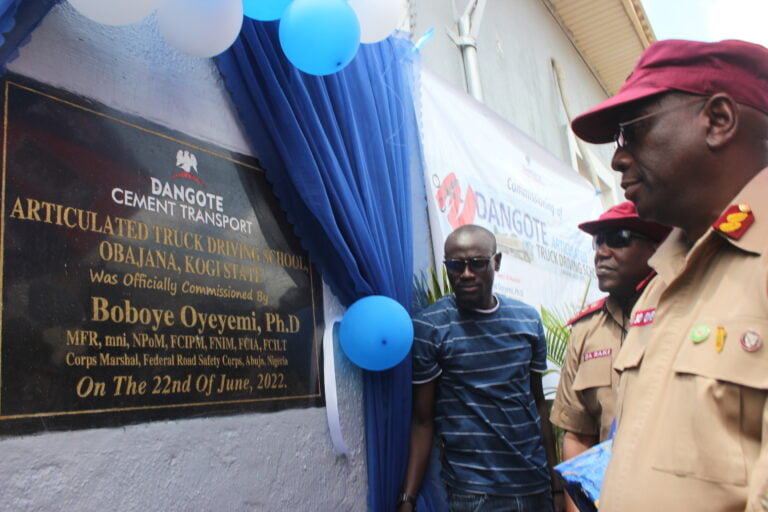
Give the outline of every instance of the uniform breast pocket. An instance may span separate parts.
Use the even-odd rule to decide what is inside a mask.
[[[582,361],[574,378],[573,387],[574,391],[582,391],[593,388],[606,387],[611,387],[612,360],[609,353],[608,356],[603,356],[590,359],[586,361]]]
[[[684,341],[673,363],[673,374],[665,394],[660,421],[663,426],[653,459],[655,469],[681,476],[689,476],[708,481],[744,486],[747,482],[747,466],[744,447],[759,442],[762,418],[762,398],[768,387],[768,348],[760,346],[768,330],[765,319],[744,318],[722,323],[720,327],[707,327],[711,332],[702,340],[692,341],[703,336],[701,329]]]

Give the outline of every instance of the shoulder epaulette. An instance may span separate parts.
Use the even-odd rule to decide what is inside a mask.
[[[636,291],[641,293],[648,284],[657,274],[655,270],[652,270],[649,275],[644,278],[636,287]]]
[[[589,304],[576,315],[572,318],[565,324],[569,326],[572,325],[583,318],[592,314],[602,309],[606,302],[607,296]]]
[[[723,213],[713,224],[714,229],[735,240],[739,240],[755,220],[751,207],[747,204],[743,203],[729,206]]]

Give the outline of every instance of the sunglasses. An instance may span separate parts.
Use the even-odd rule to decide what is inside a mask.
[[[453,259],[447,259],[443,262],[448,273],[454,275],[458,275],[463,274],[468,265],[470,271],[475,274],[483,272],[488,268],[490,261],[494,258],[495,254],[487,258]]]
[[[614,136],[614,141],[617,149],[625,149],[635,138],[632,131],[632,125],[651,118],[674,111],[689,105],[710,99],[708,97],[697,97],[688,101],[677,104],[665,109],[661,109],[651,113],[640,116],[624,122],[619,123],[618,127],[618,131]]]
[[[626,229],[617,230],[601,232],[593,235],[593,249],[596,251],[604,244],[613,249],[620,248],[624,248],[629,246],[633,238],[637,239],[652,240],[651,238],[642,234]]]

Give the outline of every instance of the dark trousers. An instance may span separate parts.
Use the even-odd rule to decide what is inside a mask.
[[[552,497],[549,491],[538,494],[519,496],[505,496],[465,493],[449,488],[447,499],[450,512],[552,512]]]

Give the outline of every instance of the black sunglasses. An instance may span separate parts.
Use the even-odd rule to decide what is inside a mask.
[[[483,272],[487,269],[490,262],[495,255],[495,254],[490,257],[486,258],[452,259],[447,259],[443,262],[448,273],[455,275],[463,274],[467,266],[469,266],[470,271],[475,274]]]
[[[629,246],[633,238],[639,239],[652,240],[650,237],[627,229],[620,229],[622,230],[605,231],[593,235],[593,249],[598,250],[604,243],[610,248],[623,248]]]
[[[618,131],[614,136],[614,142],[617,149],[626,149],[629,144],[635,139],[632,128],[635,124],[660,115],[665,114],[697,102],[708,100],[710,97],[697,97],[677,104],[665,109],[661,109],[632,119],[618,124]]]

